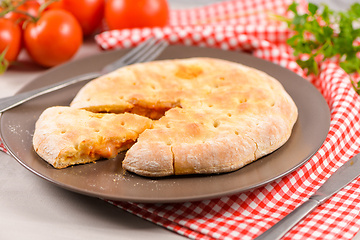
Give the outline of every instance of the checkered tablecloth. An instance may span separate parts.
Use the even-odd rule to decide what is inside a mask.
[[[193,239],[253,239],[273,225],[302,203],[307,200],[326,179],[344,163],[360,151],[360,98],[352,88],[350,77],[334,62],[328,61],[320,63],[321,68],[319,76],[306,76],[301,68],[295,62],[290,49],[284,42],[292,34],[283,24],[270,19],[271,14],[285,14],[287,7],[293,0],[232,0],[198,8],[182,10],[172,10],[169,25],[162,28],[126,29],[122,30],[105,31],[95,37],[99,46],[105,50],[117,48],[127,48],[135,46],[151,35],[163,38],[173,44],[192,45],[225,49],[231,51],[250,51],[255,56],[278,64],[295,72],[315,85],[323,95],[331,110],[331,124],[329,133],[322,147],[307,163],[292,173],[265,186],[246,192],[210,200],[168,204],[145,204],[108,201],[116,206],[177,233]],[[318,208],[289,232],[283,239],[351,239],[360,229],[360,178],[350,184]],[[299,5],[305,10],[308,3],[302,0]],[[350,76],[356,81],[360,76]]]
[[[287,15],[286,10],[293,0],[232,0],[193,9],[172,10],[169,25],[162,28],[129,29],[105,31],[96,36],[96,41],[103,50],[133,47],[151,35],[163,38],[172,44],[190,45],[219,48],[231,51],[250,51],[255,56],[278,64],[295,72],[314,84],[324,96],[331,110],[331,127],[325,142],[318,152],[304,165],[292,173],[265,186],[246,192],[210,200],[169,204],[142,204],[127,202],[109,202],[136,215],[187,237],[197,239],[252,239],[269,228],[310,197],[325,180],[344,163],[360,151],[360,98],[352,88],[350,77],[334,62],[328,61],[320,63],[321,69],[319,76],[306,76],[302,69],[296,64],[290,48],[284,42],[293,33],[283,24],[271,19],[271,14]],[[357,179],[318,208],[295,227],[283,238],[287,239],[352,239],[360,227],[360,179]],[[307,2],[300,1],[300,11],[306,11]],[[360,76],[350,76],[356,81]]]

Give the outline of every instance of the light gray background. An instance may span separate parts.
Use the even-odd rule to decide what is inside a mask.
[[[80,239],[95,240],[102,239],[106,240],[111,239],[185,239],[183,237],[124,211],[98,199],[77,194],[60,188],[36,176],[24,168],[12,158],[6,154],[0,152],[0,240],[29,239],[76,240]],[[20,71],[10,70],[0,77],[0,97],[12,95],[24,85],[42,73],[44,70],[29,63],[28,67]],[[172,8],[184,8],[203,5],[219,1],[213,0],[168,0]],[[100,52],[92,42],[87,41],[74,59],[90,55]],[[332,9],[342,10],[348,7],[354,0],[325,1]],[[27,60],[26,55],[22,54],[21,58]],[[316,4],[323,1],[311,0]],[[359,233],[354,239],[360,240]]]

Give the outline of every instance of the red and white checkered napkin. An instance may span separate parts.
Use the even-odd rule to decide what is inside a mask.
[[[274,182],[255,190],[211,200],[170,204],[142,204],[127,202],[109,202],[136,215],[187,237],[199,239],[252,239],[273,225],[310,197],[321,184],[337,169],[350,158],[360,151],[360,98],[352,88],[350,77],[335,63],[329,61],[321,63],[321,76],[308,78],[320,91],[328,103],[331,110],[331,127],[325,142],[318,152],[304,165],[294,172]],[[180,44],[222,48],[228,50],[250,50],[255,56],[271,61],[291,70],[304,77],[304,73],[294,60],[290,50],[284,42],[292,33],[284,26],[268,17],[272,14],[285,14],[287,7],[293,0],[232,0],[194,9],[182,10],[172,10],[170,24],[163,28],[153,28],[116,30],[104,32],[96,36],[97,43],[104,49],[133,47],[150,35],[161,37],[173,44]],[[360,178],[339,192],[300,223],[285,236],[286,239],[351,239],[360,229]],[[303,1],[299,4],[305,9],[308,4]],[[358,79],[359,76],[351,76]]]
[[[328,103],[331,110],[331,127],[325,142],[318,152],[304,165],[294,172],[265,186],[246,192],[211,200],[170,204],[142,204],[127,202],[109,202],[136,215],[187,237],[199,239],[252,239],[273,225],[310,197],[321,184],[337,169],[350,158],[360,151],[360,140],[356,137],[360,135],[360,98],[352,88],[350,77],[335,63],[328,61],[321,63],[321,76],[308,78],[320,91]],[[228,50],[250,50],[255,56],[271,61],[291,70],[306,78],[303,71],[295,62],[290,50],[284,42],[292,34],[285,26],[268,17],[272,14],[284,14],[292,0],[232,0],[194,9],[182,10],[172,10],[170,24],[163,28],[153,28],[116,30],[104,32],[96,36],[97,43],[104,49],[133,47],[150,35],[161,37],[173,44],[180,44],[222,48]],[[351,239],[360,229],[360,178],[339,192],[316,210],[287,234],[285,239]],[[306,10],[307,3],[303,1],[299,4]]]

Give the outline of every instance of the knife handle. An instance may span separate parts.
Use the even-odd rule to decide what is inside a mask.
[[[313,199],[309,199],[287,215],[277,223],[266,231],[257,237],[256,240],[266,240],[270,239],[273,240],[277,240],[281,238],[283,236],[293,227],[306,216],[310,213],[321,204],[319,201]]]

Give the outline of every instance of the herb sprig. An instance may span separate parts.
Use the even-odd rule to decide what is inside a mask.
[[[5,59],[5,56],[7,52],[8,48],[7,46],[2,53],[1,51],[0,54],[0,75],[1,75],[5,72],[9,65],[9,61]]]
[[[312,3],[308,3],[308,11],[305,13],[298,13],[298,3],[294,2],[287,9],[294,14],[292,18],[280,17],[280,20],[287,22],[288,26],[295,34],[287,40],[287,44],[293,48],[299,66],[307,70],[308,74],[314,73],[317,76],[319,72],[318,60],[323,61],[335,57],[338,59],[340,66],[348,73],[360,72],[360,60],[357,55],[360,51],[360,46],[356,43],[359,39],[360,35],[360,3],[353,4],[347,11],[339,12],[332,11],[326,4],[317,5]],[[360,95],[360,81],[357,84],[353,83],[354,88]]]

